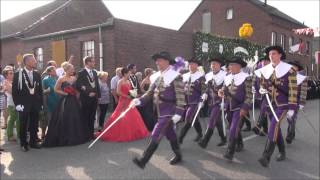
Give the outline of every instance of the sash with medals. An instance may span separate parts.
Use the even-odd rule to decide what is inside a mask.
[[[35,91],[35,81],[31,82],[30,81],[29,76],[27,79],[26,74],[26,73],[27,72],[23,73],[24,80],[26,85],[28,89],[30,94],[33,95],[34,95]]]
[[[91,75],[87,75],[88,80],[91,87],[94,88],[96,87],[95,84],[94,76],[92,80],[90,76]],[[88,74],[89,74],[89,73],[88,72]],[[93,73],[92,74],[93,76]]]

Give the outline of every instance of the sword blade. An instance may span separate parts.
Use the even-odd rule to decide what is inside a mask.
[[[119,118],[115,118],[117,119],[109,125],[94,141],[88,146],[88,150],[89,149],[103,136],[110,128],[114,126],[114,124],[115,124],[119,121],[120,121],[123,116],[133,107],[131,106],[130,106],[117,117]]]
[[[252,113],[253,123],[256,124],[255,113],[255,93],[253,93],[253,97],[252,108]]]
[[[198,108],[192,122],[192,127],[193,127],[197,117],[202,107],[202,103],[204,102],[199,102],[198,107]]]
[[[279,122],[279,120],[274,110],[271,102],[269,96],[267,92],[265,95],[270,109],[273,115],[277,122]]]
[[[221,107],[221,111],[222,119],[223,133],[225,137],[226,135],[226,126],[225,121],[224,106],[224,98],[222,98]]]

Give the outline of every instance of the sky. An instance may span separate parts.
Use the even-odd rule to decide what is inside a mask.
[[[190,15],[200,2],[200,0],[130,0],[132,1],[124,0],[108,0],[104,2],[113,15],[118,18],[149,24],[172,29],[178,30]],[[320,4],[319,0],[267,0],[268,4],[275,7],[285,13],[312,28],[316,28],[319,27],[319,8]],[[53,1],[51,0],[1,0],[1,13],[0,20],[4,21],[27,11],[46,4]]]

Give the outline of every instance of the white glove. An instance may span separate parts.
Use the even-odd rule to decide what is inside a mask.
[[[136,98],[132,100],[132,102],[134,106],[138,106],[141,105],[141,101],[137,98]]]
[[[261,87],[259,90],[259,93],[262,95],[267,94],[269,92],[267,90]]]
[[[177,114],[175,114],[172,118],[172,120],[175,124],[181,120],[181,116]]]
[[[255,87],[252,86],[252,93],[255,94],[256,94],[256,90]]]
[[[204,94],[202,94],[201,98],[203,101],[207,100],[208,96],[205,92]]]
[[[299,110],[301,110],[305,107],[303,105],[299,105]]]
[[[22,105],[18,105],[17,104],[16,109],[18,112],[23,112],[24,108],[24,106]]]
[[[133,98],[137,97],[138,94],[136,89],[131,90],[129,92],[130,96],[135,97]]]
[[[287,114],[287,118],[292,119],[292,118],[294,114],[294,110],[288,110]]]

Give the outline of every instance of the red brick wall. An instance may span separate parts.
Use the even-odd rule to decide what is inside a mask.
[[[151,55],[157,52],[163,51],[165,50],[170,52],[173,57],[178,56],[182,56],[186,58],[190,58],[193,54],[192,49],[192,33],[185,33],[167,29],[144,24],[127,21],[126,20],[116,19],[115,22],[115,51],[116,65],[126,65],[129,63],[133,63],[137,65],[138,71],[142,71],[146,67],[151,67],[155,68],[154,62],[151,59]]]

